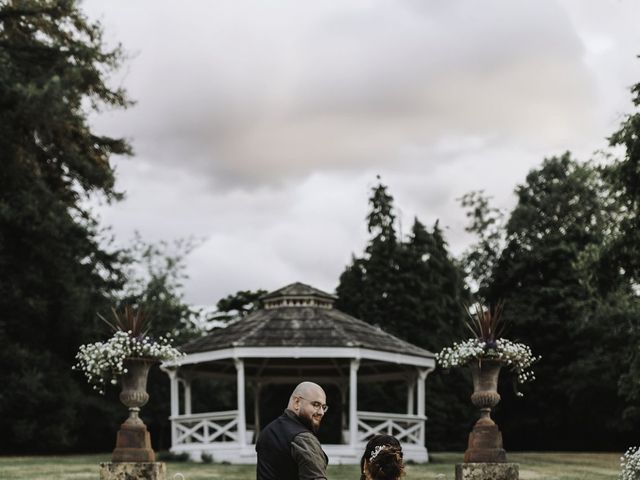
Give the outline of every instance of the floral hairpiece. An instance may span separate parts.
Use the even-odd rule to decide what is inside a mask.
[[[372,451],[369,460],[369,462],[372,462],[381,451],[387,447],[389,446],[387,445],[377,445]]]

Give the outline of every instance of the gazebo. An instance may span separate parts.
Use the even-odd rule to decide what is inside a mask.
[[[174,362],[165,362],[161,368],[170,376],[171,392],[171,451],[175,453],[187,452],[197,461],[203,453],[210,455],[214,461],[236,463],[256,463],[254,445],[259,429],[282,412],[286,405],[287,395],[276,402],[271,397],[271,412],[265,416],[263,398],[267,388],[278,388],[285,393],[302,380],[314,381],[326,388],[331,408],[325,417],[320,434],[327,423],[329,414],[333,415],[330,444],[323,440],[323,446],[332,464],[357,463],[368,439],[377,432],[395,435],[402,443],[406,459],[424,463],[428,458],[425,442],[425,380],[435,366],[434,354],[391,335],[376,327],[333,308],[335,296],[301,283],[293,283],[262,297],[263,307],[225,328],[216,330],[183,346],[185,356]],[[237,404],[234,410],[202,412],[192,412],[192,381],[205,378],[235,380],[237,391]],[[406,386],[406,405],[398,406],[402,413],[359,410],[358,387],[368,382]],[[253,416],[253,424],[247,424],[247,416]],[[249,386],[254,398],[247,399]]]

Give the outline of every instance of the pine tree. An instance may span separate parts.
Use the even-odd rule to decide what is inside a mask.
[[[437,222],[430,233],[416,218],[410,236],[406,241],[398,240],[394,226],[393,198],[388,192],[387,187],[380,183],[374,188],[370,199],[371,211],[367,218],[369,231],[373,235],[362,257],[354,257],[340,277],[336,307],[368,322],[379,326],[396,336],[423,348],[436,352],[462,336],[464,308],[466,297],[462,273],[448,253],[446,243]],[[466,440],[465,432],[474,412],[465,398],[471,390],[469,380],[461,371],[445,375],[441,372],[432,373],[427,382],[427,413],[429,417],[430,447],[437,449],[461,447]],[[402,402],[403,392],[385,389],[369,396],[392,406]]]
[[[463,274],[451,257],[437,221],[430,233],[416,217],[409,238],[403,245],[406,260],[401,265],[403,293],[403,302],[407,307],[405,320],[409,334],[405,339],[434,353],[465,337],[464,326],[464,307],[469,301],[463,281]],[[467,400],[472,388],[466,371],[458,369],[447,373],[438,369],[428,376],[426,413],[429,419],[430,448],[440,450],[463,448],[471,421],[475,413]]]
[[[365,274],[362,294],[364,301],[358,309],[360,314],[367,322],[381,326],[391,333],[398,333],[400,327],[396,320],[398,277],[398,247],[394,225],[395,217],[393,210],[393,197],[388,193],[385,185],[379,183],[373,190],[372,195],[369,201],[371,210],[367,218],[368,222],[368,231],[372,237],[366,249],[363,265]]]
[[[82,380],[76,378],[70,368],[78,345],[94,338],[98,322],[95,313],[122,284],[118,253],[101,247],[100,229],[84,202],[91,194],[116,199],[113,168],[109,162],[112,155],[130,153],[126,141],[97,134],[87,122],[88,112],[104,107],[125,107],[128,103],[123,91],[109,88],[104,79],[122,58],[120,50],[107,51],[103,46],[100,25],[89,23],[72,0],[28,1],[5,1],[0,4],[0,176],[0,358],[1,363],[0,428],[4,433],[0,442],[0,450],[5,452],[23,450],[54,452],[75,446],[84,446],[101,435],[100,426],[85,424],[84,418],[103,418],[109,414],[104,403],[88,401]]]
[[[407,309],[406,318],[407,325],[411,327],[411,338],[413,342],[422,347],[435,352],[463,335],[464,306],[467,300],[461,271],[450,256],[438,222],[436,222],[431,233],[416,217],[409,239],[400,246],[403,254],[400,266],[400,282],[403,294],[403,305],[412,307]]]

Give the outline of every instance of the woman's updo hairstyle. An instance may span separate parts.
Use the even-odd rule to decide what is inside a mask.
[[[393,436],[380,434],[372,437],[366,446],[361,461],[361,480],[398,480],[404,473],[404,466],[402,449],[399,441]]]

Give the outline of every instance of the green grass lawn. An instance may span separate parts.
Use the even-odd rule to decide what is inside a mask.
[[[618,478],[620,453],[514,453],[509,455],[509,461],[520,463],[520,479],[525,480],[611,480]],[[39,456],[12,456],[0,457],[0,480],[98,480],[99,462],[109,461],[110,454],[99,455]],[[255,466],[247,466],[172,462],[168,462],[168,480],[173,480],[176,473],[183,473],[185,480],[251,480],[255,479]],[[406,479],[435,479],[438,474],[444,474],[446,480],[452,480],[454,476],[454,465],[462,460],[462,453],[434,453],[431,463],[423,465],[408,465]],[[341,466],[330,466],[328,474],[329,480],[359,480],[358,465]]]

